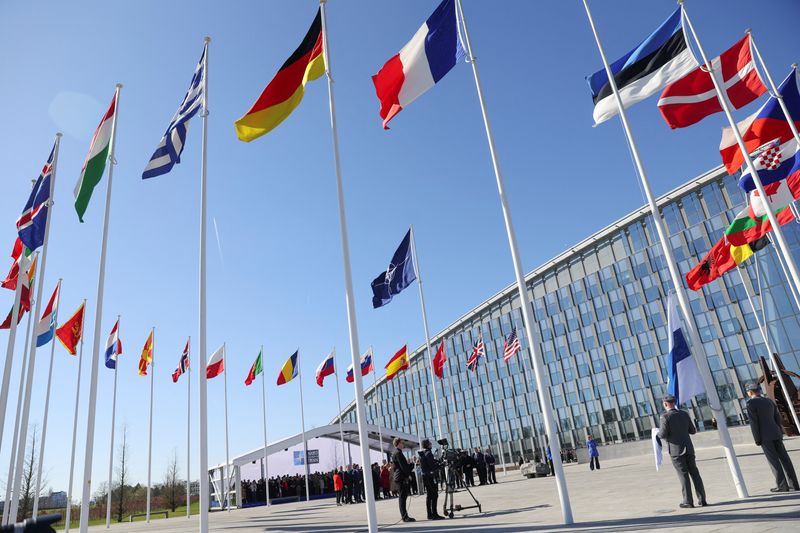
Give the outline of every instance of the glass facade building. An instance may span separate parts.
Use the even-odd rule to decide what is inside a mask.
[[[641,208],[582,241],[525,276],[535,315],[534,335],[544,362],[560,439],[565,448],[581,446],[588,432],[604,443],[650,438],[650,428],[657,424],[667,380],[668,339],[666,305],[672,285],[649,209]],[[434,379],[439,395],[443,429],[454,447],[501,447],[506,459],[543,449],[544,427],[516,286],[511,285],[461,317],[430,340],[434,351],[443,339],[447,356],[443,380]],[[738,272],[731,272],[697,292],[688,291],[698,329],[730,426],[744,423],[745,386],[759,377],[758,358],[768,353]],[[679,187],[658,200],[681,275],[685,275],[722,235],[732,219],[745,205],[745,195],[737,186],[738,176],[728,176],[721,166]],[[391,381],[381,380],[366,391],[367,421],[422,436],[435,437],[436,421],[428,359],[423,345],[411,354],[411,367]],[[800,317],[794,296],[772,245],[748,260],[743,271],[759,294],[754,300],[759,313],[763,301],[771,346],[789,370],[800,372]],[[488,352],[475,374],[467,370],[466,362],[481,331]],[[503,338],[516,326],[523,350],[507,363],[503,362]],[[700,429],[711,426],[711,413],[704,396],[693,399],[691,411]],[[783,227],[795,257],[800,257],[800,229],[794,221]],[[344,420],[356,422],[353,403],[344,410]],[[502,446],[498,446],[494,414],[496,413]]]

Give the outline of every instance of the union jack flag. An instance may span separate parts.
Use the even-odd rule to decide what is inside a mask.
[[[470,358],[467,363],[467,369],[474,372],[477,368],[479,358],[486,355],[484,343],[481,336],[478,340],[474,345],[472,354]]]
[[[51,186],[53,159],[55,150],[54,146],[35,184],[22,213],[16,222],[19,238],[28,249],[34,251],[43,245],[51,195]]]
[[[178,365],[176,369],[172,375],[173,382],[177,383],[180,376],[185,373],[189,370],[189,341],[188,339],[185,348],[182,354]]]
[[[521,350],[521,346],[517,333],[516,328],[513,328],[511,332],[506,338],[504,344],[504,361],[508,362],[517,352]]]

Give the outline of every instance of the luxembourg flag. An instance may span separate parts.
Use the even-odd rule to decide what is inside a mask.
[[[107,341],[107,346],[105,354],[105,366],[110,369],[115,369],[118,356],[122,354],[122,345],[119,336],[119,318],[112,329]]]
[[[683,332],[675,301],[671,292],[668,299],[668,327],[670,332],[669,345],[669,352],[667,364],[668,368],[668,393],[676,397],[676,406],[688,403],[692,397],[706,392],[695,360],[690,351]]]
[[[465,54],[460,39],[456,13],[455,0],[443,0],[437,8],[400,52],[389,60],[372,79],[381,105],[380,113],[384,129],[388,129],[388,122],[404,108],[441,80]]]
[[[361,373],[362,377],[368,375],[369,373],[374,371],[372,356],[372,351],[371,349],[362,356],[360,362]],[[350,383],[354,383],[354,377],[353,368],[351,364],[347,370],[346,381]]]
[[[36,335],[36,343],[37,347],[42,347],[52,340],[56,325],[56,313],[58,305],[60,286],[60,281],[56,287],[46,308],[40,320],[37,324],[35,333]]]
[[[316,380],[317,384],[321,387],[323,386],[324,378],[331,375],[335,373],[334,360],[334,353],[332,350],[328,355],[322,362],[319,366],[316,371]]]

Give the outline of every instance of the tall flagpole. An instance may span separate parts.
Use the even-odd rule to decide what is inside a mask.
[[[0,386],[0,448],[2,444],[3,437],[10,385],[10,380],[13,364],[17,327],[19,319],[19,310],[21,299],[22,282],[20,276],[27,276],[27,269],[31,262],[25,258],[24,249],[19,261],[19,263],[14,301],[11,313],[11,318],[3,376]]]
[[[89,390],[87,426],[80,520],[80,533],[87,533],[89,525],[89,513],[91,501],[91,482],[94,453],[94,441],[97,392],[98,368],[101,351],[100,350],[105,274],[112,188],[113,180],[113,170],[116,163],[115,157],[117,120],[119,113],[119,97],[122,84],[117,83],[116,88],[114,116],[112,120],[112,128],[110,145],[108,177],[102,239],[96,303],[97,307],[95,316],[93,344]],[[109,485],[109,498],[111,489]]]
[[[535,373],[537,387],[545,425],[551,449],[560,450],[560,442],[549,393],[549,385],[541,355],[538,351],[533,330],[535,320],[532,313],[531,302],[525,281],[514,227],[496,152],[493,134],[489,120],[475,57],[473,53],[461,0],[456,0],[466,43],[469,63],[471,64],[496,180],[520,298],[520,304],[524,319],[530,353]],[[571,506],[560,454],[556,453],[552,456],[556,479],[556,483],[562,511],[562,519],[565,524],[573,523]]]
[[[148,451],[148,465],[147,488],[146,519],[146,523],[150,523],[151,499],[151,478],[152,456],[152,433],[153,411],[154,375],[154,326],[151,331],[152,341],[151,348],[153,355],[150,365],[150,399],[149,422]]]
[[[263,425],[264,457],[265,497],[267,507],[270,507],[269,480],[269,472],[268,459],[269,455],[267,449],[268,445],[267,434],[266,396],[265,374],[263,362],[263,345],[262,343],[260,354],[262,366],[262,403]]]
[[[208,105],[208,58],[210,37],[206,36],[204,40],[205,45],[204,62],[203,93],[202,130],[200,212],[199,276],[198,360],[199,364],[198,382],[199,426],[199,533],[208,533],[209,482],[208,477],[207,407],[207,383],[206,368],[207,364],[206,323],[206,269],[207,241],[206,237],[207,223],[206,217],[207,185],[207,153]]]
[[[324,59],[328,84],[329,105],[337,190],[338,207],[342,248],[346,306],[347,310],[351,358],[354,370],[354,382],[356,411],[359,434],[359,443],[362,465],[370,465],[369,438],[366,417],[362,376],[355,369],[360,367],[360,354],[350,259],[349,242],[345,210],[344,196],[334,98],[326,19],[326,0],[320,0],[320,4]],[[377,521],[372,475],[364,475],[368,532],[377,533]]]
[[[186,516],[188,520],[191,516],[191,512],[190,508],[191,504],[191,496],[190,492],[191,484],[191,460],[190,458],[191,446],[191,366],[188,357],[190,352],[187,352],[186,375],[187,373],[187,461],[186,484]],[[189,337],[187,344],[190,344],[191,337]]]
[[[67,489],[67,506],[65,516],[65,528],[64,533],[69,533],[72,507],[72,496],[74,467],[76,451],[77,430],[80,396],[80,389],[84,340],[83,330],[81,336],[78,363],[77,380],[75,398],[75,404],[73,420],[73,428],[70,461],[69,481]],[[83,299],[84,313],[85,318],[85,311],[86,299]],[[82,327],[84,321],[82,319]]]
[[[50,340],[51,346],[51,350],[47,384],[45,402],[45,406],[42,425],[42,430],[34,496],[32,517],[38,516],[39,502],[41,487],[43,460],[46,442],[50,395],[54,360],[54,351],[56,342],[55,333],[55,326],[58,322],[58,308],[60,304],[62,278],[58,280],[57,289],[59,300],[56,307],[53,311],[54,315],[53,320],[53,334]]]
[[[369,351],[370,351],[371,363],[373,367],[372,373],[373,375],[373,393],[376,397],[376,420],[380,412],[380,399],[378,398],[377,385],[377,375],[374,363],[374,351],[372,346],[370,346]],[[378,424],[378,429],[380,444],[381,460],[383,461],[385,454],[384,443],[382,435],[382,426],[385,422],[381,413],[380,417],[380,421]]]
[[[793,284],[790,280],[790,277],[787,271],[782,257],[780,251],[777,247],[773,239],[767,234],[770,243],[774,249],[775,254],[784,276],[798,310],[800,310],[800,297],[797,290]]]
[[[228,409],[227,376],[229,369],[225,368],[223,373],[224,381],[224,405],[225,427],[225,439],[226,461],[224,469],[224,477],[223,488],[225,495],[225,505],[228,512],[230,512],[230,479],[231,475],[230,470],[229,447]],[[227,364],[226,344],[224,342],[223,347],[223,356],[225,364]]]
[[[443,436],[442,425],[439,406],[438,394],[436,389],[435,376],[431,351],[430,336],[424,296],[423,286],[416,246],[413,224],[410,229],[412,253],[416,273],[422,317],[426,342],[429,369],[431,374],[431,383],[433,391],[434,407],[436,412],[437,428],[438,434],[437,436],[440,440]]]
[[[117,388],[117,383],[119,360],[119,353],[114,366],[114,375],[112,401],[112,413],[110,439],[109,462],[107,492],[106,523],[106,528],[110,528],[112,495],[113,469],[115,426],[115,419]],[[120,331],[121,327],[119,324],[120,317],[118,314],[117,323],[117,337],[120,338]]]
[[[494,392],[488,369],[488,349],[486,349],[486,345],[483,339],[482,327],[479,324],[479,330],[481,337],[481,341],[484,342],[484,349],[486,353],[484,365],[485,376],[487,381],[486,384],[490,389],[492,402],[492,410],[495,428],[495,433],[498,446],[500,448],[501,458],[503,453],[502,448],[502,443],[501,432],[496,409],[496,405],[497,401]],[[507,472],[506,461],[503,461],[502,468],[503,466],[503,475],[506,476]],[[513,455],[509,457],[513,463]],[[509,436],[509,442],[510,440],[510,434]]]
[[[305,431],[304,410],[302,378],[302,368],[299,364],[299,354],[298,356],[298,374],[300,393],[301,415],[302,437],[303,442],[304,458],[303,462],[305,467],[305,477],[306,501],[310,501],[309,480],[308,449]]]
[[[338,408],[339,410],[339,426],[340,438],[342,453],[342,466],[345,461],[345,448],[343,436],[343,429],[342,412],[340,394],[339,378],[338,369],[339,371],[338,361],[336,361],[336,350],[334,346],[333,350],[336,388]],[[355,374],[355,368],[354,371]]]
[[[697,353],[696,361],[706,390],[709,405],[717,421],[719,438],[724,449],[729,468],[738,494],[740,498],[747,497],[747,491],[729,433],[726,418],[712,377],[704,347],[697,333],[696,323],[690,307],[683,280],[678,271],[661,215],[654,197],[629,124],[624,106],[598,34],[594,22],[587,0],[583,0],[588,19],[617,104],[621,121],[641,184],[647,199],[673,285],[683,314],[686,321],[691,343]],[[560,459],[560,454],[553,452],[553,460]],[[556,449],[551,446],[551,451]]]

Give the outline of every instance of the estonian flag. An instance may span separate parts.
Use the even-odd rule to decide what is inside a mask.
[[[663,24],[635,48],[610,65],[625,109],[660,91],[666,86],[680,79],[696,68],[698,64],[687,44],[682,24],[681,11],[679,7]],[[593,115],[596,125],[618,114],[618,108],[605,69],[601,69],[587,78],[595,106]]]
[[[670,293],[668,300],[668,327],[670,332],[669,345],[669,352],[667,364],[668,368],[668,393],[675,397],[677,407],[687,402],[694,396],[705,393],[706,391],[695,360],[689,348],[683,332],[675,301]]]

